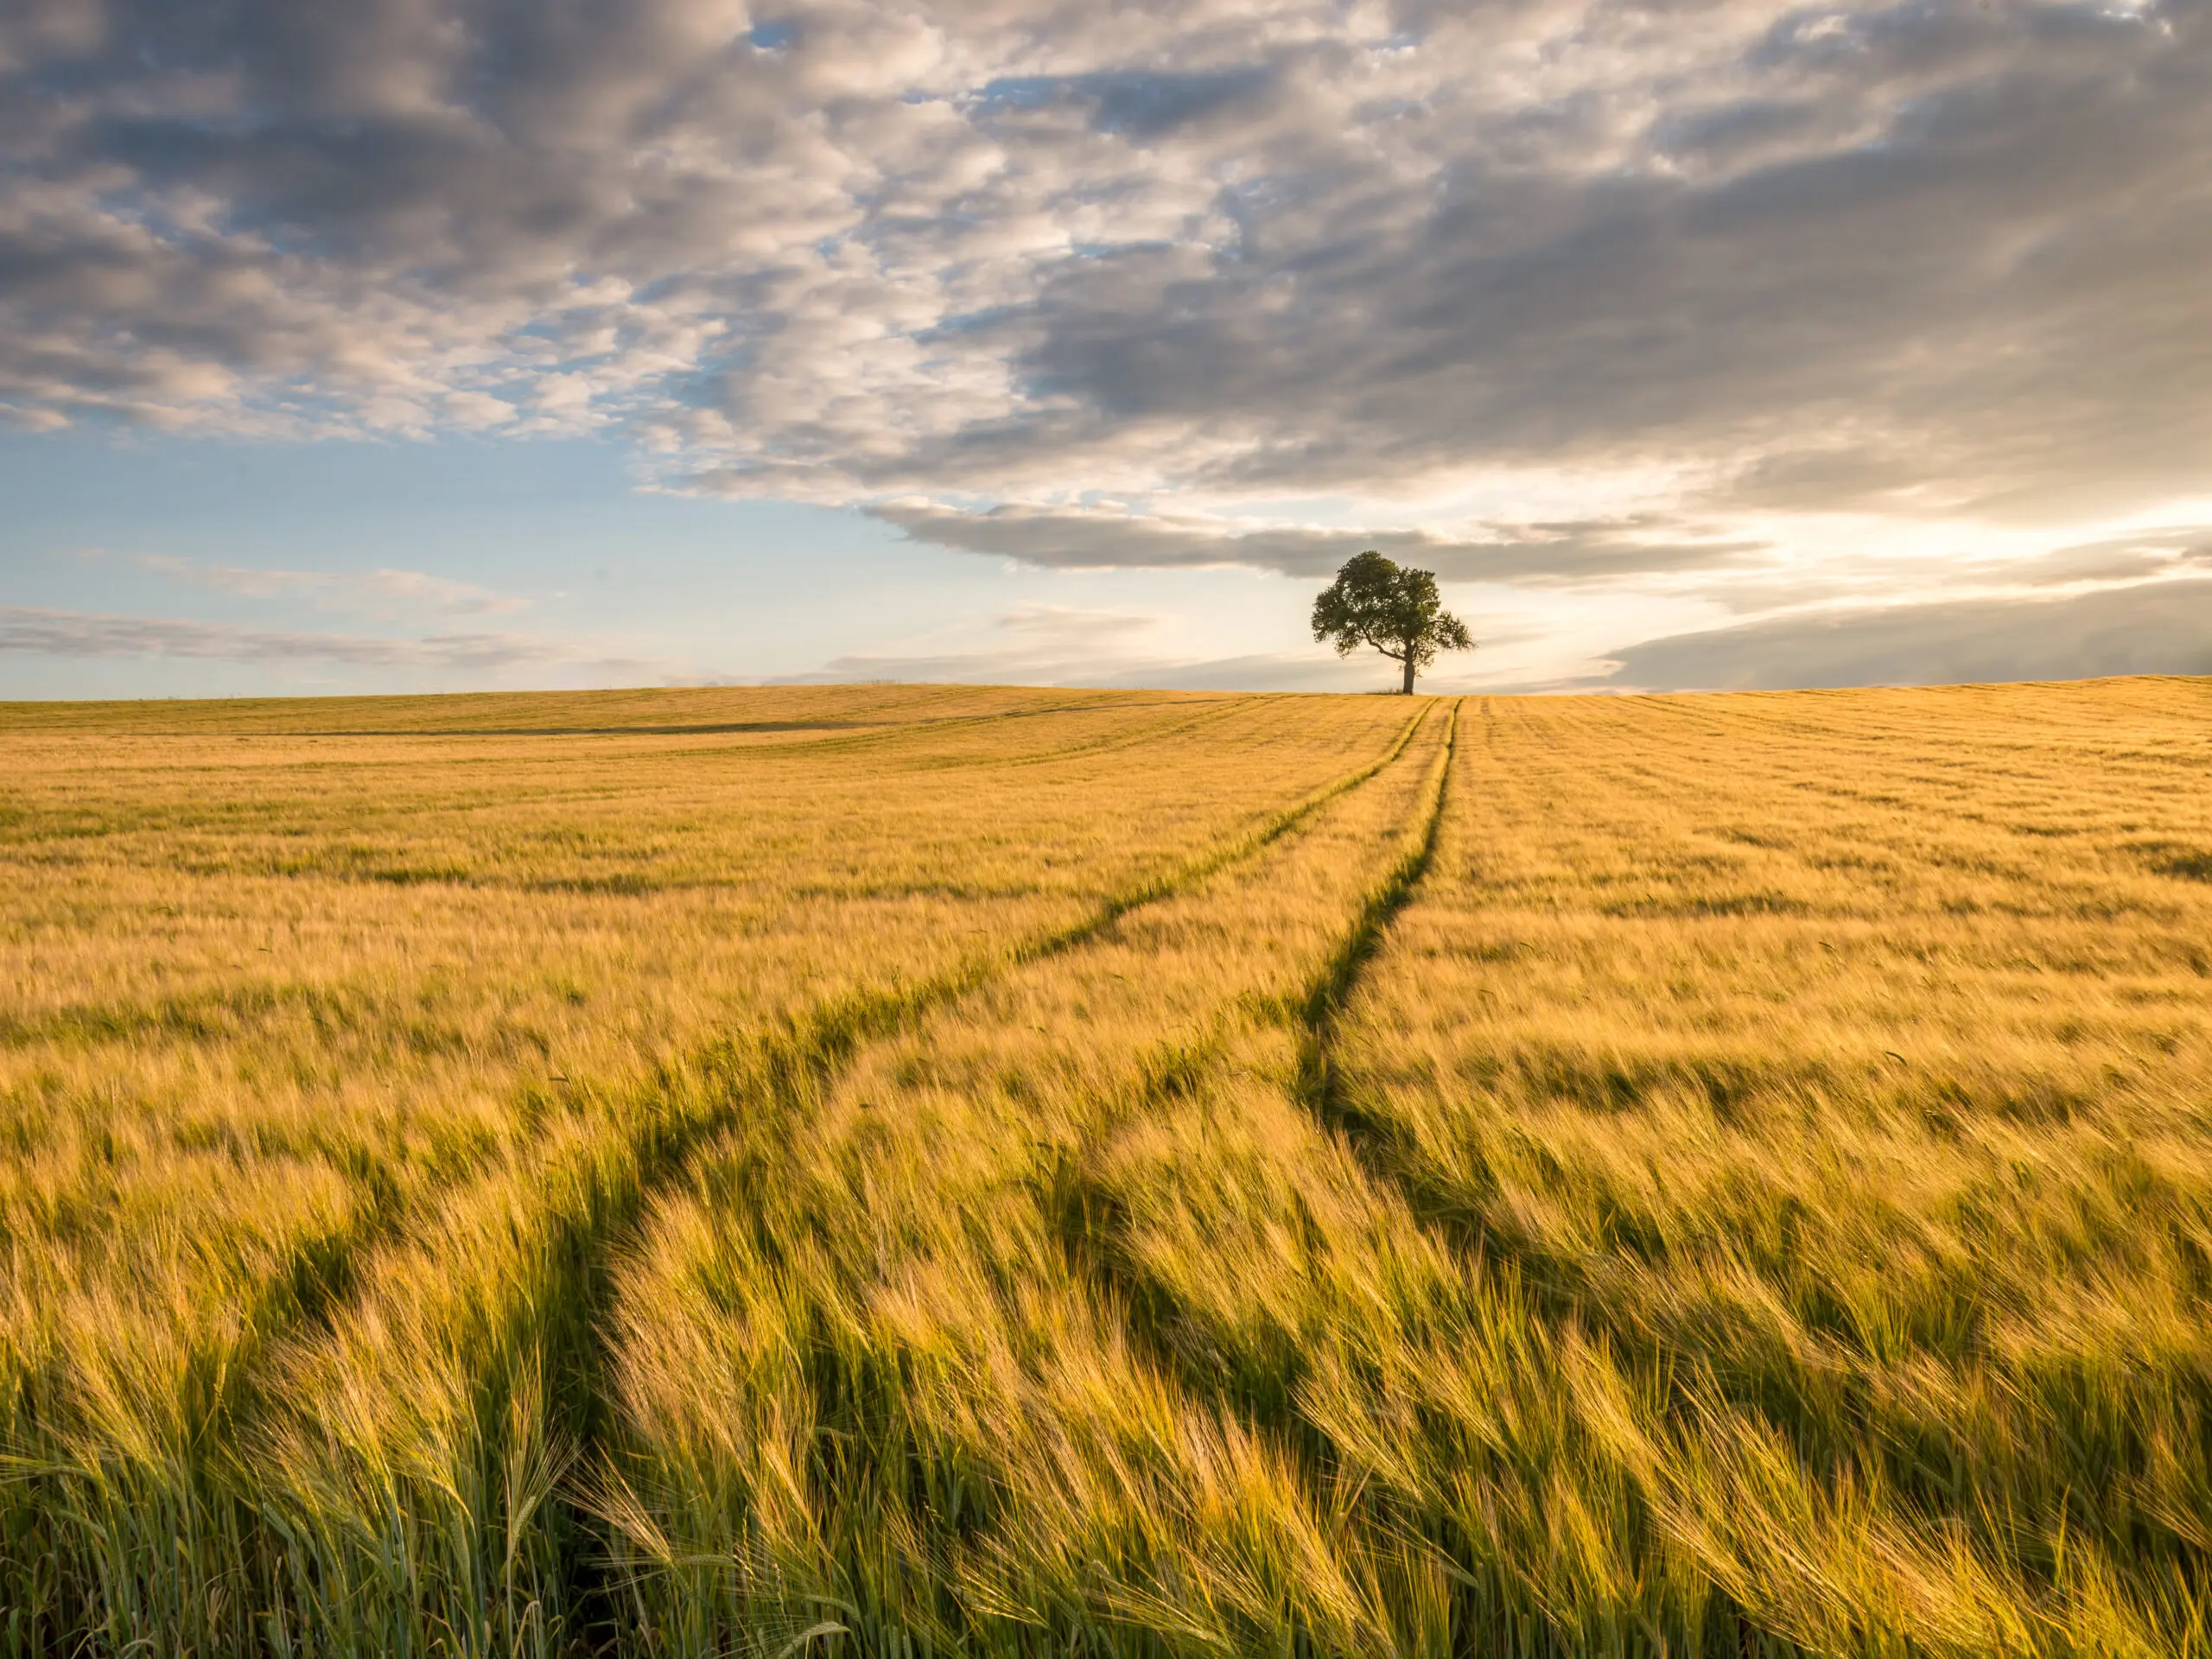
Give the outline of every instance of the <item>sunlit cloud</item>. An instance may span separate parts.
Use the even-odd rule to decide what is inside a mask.
[[[1764,546],[1757,541],[1694,537],[1694,528],[1652,513],[1624,518],[1480,525],[1473,536],[1416,529],[1350,529],[1281,524],[1268,525],[1180,514],[1002,504],[982,512],[964,512],[910,498],[873,505],[868,511],[920,541],[967,551],[1001,555],[1040,567],[1077,569],[1241,565],[1299,576],[1324,576],[1358,551],[1373,549],[1434,571],[1446,580],[1561,586],[1653,572],[1719,567],[1744,563]]]
[[[1255,568],[1304,579],[1370,545],[1469,585],[1650,594],[1655,626],[1688,596],[1724,619],[1879,601],[1936,604],[1968,567],[2104,543],[2204,490],[2212,429],[2212,14],[2193,1],[1858,0],[1791,11],[1743,0],[1654,11],[1587,0],[1471,8],[1328,0],[1215,0],[1134,11],[1026,0],[982,9],[909,0],[804,0],[765,20],[735,0],[650,0],[584,11],[436,0],[275,9],[248,0],[28,0],[0,25],[0,422],[33,429],[86,421],[264,436],[616,432],[651,487],[855,506],[925,543],[1053,569]],[[393,570],[347,578],[202,565],[162,574],[238,597],[285,597],[322,608],[498,613],[514,601],[451,578]],[[2145,580],[2173,560],[2117,546],[1993,586]],[[1942,540],[1961,571],[1891,570],[1827,533],[1848,520],[1867,544]]]
[[[1815,609],[1723,629],[1643,641],[1624,651],[1605,682],[1622,686],[1722,690],[2066,679],[2148,672],[2212,675],[2212,579],[2156,581],[2075,596],[1986,599],[1913,605]]]

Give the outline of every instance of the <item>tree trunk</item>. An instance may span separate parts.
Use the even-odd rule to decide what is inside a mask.
[[[1410,650],[1403,661],[1403,671],[1402,695],[1414,695],[1416,668],[1414,657]]]

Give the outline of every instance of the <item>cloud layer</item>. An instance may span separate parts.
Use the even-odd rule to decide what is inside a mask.
[[[670,678],[674,665],[642,658],[610,656],[571,641],[519,633],[448,633],[414,639],[264,629],[183,618],[129,616],[41,607],[0,606],[0,652],[64,658],[174,657],[257,664],[364,668],[470,677],[534,666],[651,681]]]
[[[1423,530],[1344,530],[1278,524],[1261,527],[1176,514],[1007,504],[973,512],[912,499],[875,504],[868,511],[919,541],[971,552],[1000,554],[1051,569],[1176,568],[1237,564],[1299,576],[1326,576],[1356,553],[1370,548],[1433,571],[1446,580],[1559,586],[1651,572],[1718,569],[1739,563],[1763,545],[1757,542],[1687,537],[1688,527],[1648,513],[1623,519],[1484,525],[1478,540]]]
[[[2212,675],[2212,579],[2156,582],[2067,598],[2012,598],[1853,609],[1770,619],[1746,626],[1645,641],[1621,653],[1613,683],[1662,689],[1742,690],[2065,679],[2147,672]]]
[[[2212,0],[1193,0],[1174,7],[1103,8],[1071,0],[18,0],[0,15],[0,424],[118,422],[263,435],[621,430],[659,486],[861,505],[918,541],[1059,569],[1245,564],[1306,578],[1371,545],[1465,583],[1664,594],[1767,616],[1736,640],[1801,641],[1877,666],[1909,635],[1950,662],[2012,599],[1900,575],[1890,624],[1791,526],[1856,513],[1864,524],[2048,527],[2136,521],[2212,488]],[[191,569],[169,574],[240,595],[389,612],[499,612],[499,597],[449,579]],[[2133,543],[2005,581],[2065,589],[2079,616],[2171,569]],[[1666,639],[1623,656],[1630,676],[1694,661]],[[1798,613],[1814,601],[1859,607],[1817,626]]]
[[[0,404],[33,425],[104,411],[133,419],[278,429],[563,428],[616,421],[709,486],[845,500],[913,490],[1047,502],[1079,489],[1245,494],[1424,488],[1488,469],[1573,465],[1684,468],[1713,503],[2037,512],[2196,487],[2212,449],[2204,270],[2212,268],[2212,16],[2201,1],[1642,5],[1533,0],[1486,7],[1227,0],[1130,11],[1051,1],[823,0],[757,14],[735,0],[22,0],[0,26]]]
[[[391,615],[499,613],[524,609],[526,601],[470,583],[414,570],[383,568],[364,572],[315,571],[210,564],[169,555],[138,554],[129,558],[137,569],[190,586],[242,598],[258,600],[298,599],[324,609]]]

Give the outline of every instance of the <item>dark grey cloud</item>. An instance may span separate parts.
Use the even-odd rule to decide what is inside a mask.
[[[1452,581],[1562,586],[1640,574],[1722,568],[1745,562],[1762,549],[1758,542],[1685,539],[1688,525],[1654,517],[1485,526],[1485,540],[1455,539],[1421,531],[1354,531],[1294,527],[1244,529],[1217,520],[1010,505],[970,513],[920,499],[877,504],[868,511],[918,540],[958,550],[1003,556],[1048,569],[1182,568],[1238,564],[1303,576],[1327,575],[1357,551],[1372,549]]]
[[[1614,684],[1657,690],[1730,690],[2066,679],[2138,673],[2212,675],[2212,578],[2159,581],[2070,597],[1991,599],[1837,611],[1773,618],[1738,626],[1650,640],[1618,652]]]
[[[1655,9],[1592,0],[1472,7],[1228,0],[1131,11],[1052,1],[809,0],[759,13],[733,0],[17,0],[0,18],[0,420],[34,425],[92,416],[273,430],[627,426],[669,474],[710,487],[852,501],[918,491],[1038,502],[1092,488],[1123,496],[1377,494],[1490,468],[1677,468],[1683,510],[1966,512],[2032,520],[2119,512],[2201,490],[2212,459],[2212,10],[2202,0],[1853,0],[1784,10],[1740,0]],[[1469,568],[1514,557],[1473,543]]]
[[[1165,251],[1056,270],[1023,359],[1041,389],[1083,410],[1099,441],[1128,423],[1210,433],[1214,483],[1357,486],[1377,475],[1446,469],[1469,455],[1531,464],[1630,455],[1710,457],[1731,476],[1721,498],[1761,506],[2089,510],[2196,486],[2212,454],[2212,410],[2196,392],[2212,362],[2201,270],[2212,254],[2212,92],[2204,11],[1917,5],[1808,14],[1736,59],[1699,53],[1703,12],[1651,31],[1642,74],[1560,105],[1549,128],[1516,127],[1519,111],[1453,124],[1433,104],[1421,122],[1452,153],[1395,193],[1356,168],[1313,166],[1253,209],[1233,254],[1199,275]],[[1685,120],[1701,133],[1757,131],[1758,146],[1703,147],[1697,165],[1681,165]]]

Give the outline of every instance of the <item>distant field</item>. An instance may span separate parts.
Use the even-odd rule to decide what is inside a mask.
[[[2212,682],[2144,678],[2073,685],[1643,698],[1326,698],[893,687],[0,708],[0,1642],[8,1654],[1236,1655],[2212,1654]]]

